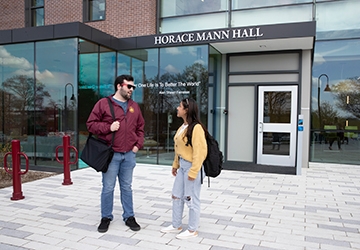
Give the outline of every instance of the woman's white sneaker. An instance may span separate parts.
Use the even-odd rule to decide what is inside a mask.
[[[177,239],[186,239],[193,238],[198,236],[198,232],[197,231],[191,232],[188,230],[185,231],[181,233],[176,236]]]
[[[168,225],[170,226],[161,229],[160,231],[163,233],[176,233],[181,232],[182,228],[181,227],[177,228],[176,228],[171,225]]]

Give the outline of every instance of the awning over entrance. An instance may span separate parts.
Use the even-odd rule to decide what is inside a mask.
[[[224,54],[240,52],[263,52],[267,51],[290,50],[304,50],[313,49],[316,30],[315,31],[316,22],[308,22],[304,23],[285,24],[277,25],[260,26],[262,36],[255,39],[245,39],[237,41],[223,42],[213,42],[209,44],[221,53]],[[246,32],[246,28],[242,28],[243,32]]]
[[[217,49],[220,53],[224,54],[240,52],[263,52],[267,51],[290,50],[302,50],[313,49],[314,37],[303,37],[299,38],[290,38],[278,39],[264,40],[246,41],[226,43],[210,43],[210,45]]]
[[[166,47],[173,46],[190,45],[209,44],[222,53],[229,53],[259,51],[289,50],[298,49],[312,49],[316,32],[316,21],[308,22],[268,25],[241,27],[211,30],[195,31],[178,33],[164,34],[126,38],[119,39],[79,22],[60,24],[38,27],[34,27],[10,30],[4,30],[0,31],[0,44],[4,44],[46,40],[74,37],[79,37],[97,43],[115,50],[125,50]]]
[[[261,51],[288,50],[305,50],[313,48],[316,31],[316,21],[308,22],[281,24],[254,26],[241,27],[222,29],[185,32],[180,33],[162,34],[129,38],[119,39],[119,45],[123,50],[134,49],[156,48],[173,46],[190,45],[209,44],[223,54],[228,53],[242,52]]]

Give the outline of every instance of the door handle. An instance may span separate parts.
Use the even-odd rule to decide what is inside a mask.
[[[262,133],[263,131],[263,123],[261,122],[259,122],[259,133]]]

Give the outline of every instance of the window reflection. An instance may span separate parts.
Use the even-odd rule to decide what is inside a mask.
[[[33,134],[34,120],[34,110],[35,106],[34,99],[34,81],[33,77],[34,49],[34,43],[26,43],[24,44],[10,45],[0,46],[0,68],[1,91],[0,128],[0,141],[2,148],[11,145],[11,140],[20,140],[22,145],[27,139],[27,136]],[[34,155],[33,144],[30,147],[21,149],[25,152]],[[33,163],[34,158],[30,158],[30,164]]]
[[[44,0],[32,0],[31,3],[31,26],[35,27],[38,26],[43,26],[44,24]]]
[[[263,135],[263,154],[278,155],[289,155],[290,149],[290,133],[280,133],[268,132],[264,132]]]
[[[96,20],[104,20],[105,18],[105,0],[88,0],[88,2],[86,3],[89,9],[88,10],[89,21]]]
[[[290,123],[291,109],[291,92],[286,92],[282,91],[284,92],[265,92],[264,95],[264,118],[263,122],[266,123]]]
[[[228,9],[227,5],[228,1],[226,0],[193,0],[189,1],[177,0],[161,0],[161,17],[165,17],[181,15],[187,15],[191,14],[204,13],[220,11]]]
[[[360,1],[327,1],[329,2],[317,3],[316,6],[317,34],[317,38],[319,36],[324,39],[334,38],[355,37],[359,37],[360,18],[358,18],[358,11],[360,8]],[[338,16],[334,19],[334,15]]]
[[[360,66],[360,40],[342,40],[340,41],[331,41],[317,42],[315,48],[315,55],[313,73],[314,77],[325,73],[329,78],[329,88],[332,92],[323,92],[325,85],[325,81],[320,82],[320,91],[321,101],[319,102],[317,87],[319,84],[318,79],[313,78],[311,112],[312,112],[311,151],[311,161],[321,161],[356,164],[359,160],[360,142],[359,134],[360,122],[360,74],[359,70]],[[341,157],[338,156],[341,152]]]
[[[161,32],[164,33],[174,32],[189,31],[199,30],[223,28],[227,26],[228,18],[228,14],[227,12],[221,13],[207,14],[201,17],[197,16],[188,16],[172,18],[169,18],[161,20]]]
[[[88,131],[86,126],[86,122],[91,111],[93,107],[99,98],[99,87],[98,83],[99,71],[99,47],[98,45],[85,40],[80,40],[79,71],[79,107],[78,111],[79,129],[79,147],[78,149],[80,154],[85,145],[88,134]],[[79,164],[79,168],[87,166],[80,161]]]
[[[32,10],[32,26],[36,27],[37,26],[43,26],[44,24],[44,9],[42,8],[38,8],[40,9],[36,9]]]
[[[134,98],[141,106],[145,120],[145,138],[144,147],[137,155],[137,161],[147,163],[171,164],[173,160],[173,137],[177,129],[183,121],[177,117],[176,108],[184,97],[192,97],[197,100],[201,109],[201,117],[203,122],[207,125],[207,112],[208,64],[208,46],[183,46],[181,47],[175,47],[159,49],[128,51],[120,52],[123,56],[118,59],[122,69],[131,69],[128,73],[134,75],[137,88],[134,92]]]
[[[231,16],[232,20],[231,21],[234,27],[238,27],[251,25],[270,24],[277,24],[286,23],[301,22],[312,21],[313,17],[313,6],[310,4],[304,4],[300,5],[290,5],[280,6],[269,8],[264,8],[258,9],[256,8],[252,9],[248,9],[234,10]]]
[[[232,8],[235,9],[255,8],[260,7],[272,6],[276,6],[290,4],[308,3],[312,3],[314,1],[312,0],[266,0],[259,1],[249,0],[233,0],[232,3]]]
[[[36,156],[36,165],[46,165],[60,168],[63,167],[55,162],[55,148],[62,144],[62,136],[66,135],[70,136],[72,146],[77,146],[77,139],[76,135],[77,125],[77,66],[77,39],[66,39],[64,40],[57,40],[42,42],[37,42],[35,46],[37,70],[35,88],[36,92],[34,116],[35,121],[34,128],[35,136],[34,140]],[[28,144],[34,139],[28,136]],[[62,152],[59,152],[59,157],[62,157]]]
[[[77,119],[76,115],[77,104],[71,101],[72,93],[75,99],[77,86],[75,84],[69,97],[69,101],[66,106],[64,85],[70,82],[76,84],[77,74],[77,39],[66,39],[43,42],[30,43],[4,46],[0,46],[1,78],[2,82],[1,105],[1,136],[3,145],[14,139],[20,140],[22,151],[26,153],[30,160],[30,164],[43,165],[54,168],[61,167],[55,160],[55,148],[62,143],[62,136],[66,134],[70,135],[72,145],[76,145],[76,136]],[[34,53],[36,57],[36,79],[33,78],[34,72]],[[64,113],[67,107],[67,112],[66,118]],[[64,127],[68,123],[68,130]]]
[[[111,51],[104,48],[102,48],[100,54],[100,73],[99,71],[100,77],[100,83],[99,87],[100,93],[100,97],[103,97],[108,96],[114,93],[115,92],[114,85],[115,78],[116,58],[116,53],[115,51]]]

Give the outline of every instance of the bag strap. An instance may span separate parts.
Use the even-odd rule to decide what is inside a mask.
[[[111,114],[114,121],[115,121],[115,117],[114,110],[113,106],[109,97],[106,97],[107,100],[109,105]],[[116,133],[112,132],[112,139],[111,146],[113,145],[114,141],[115,134]],[[91,137],[92,137],[93,133],[89,132],[88,139]]]
[[[115,117],[114,110],[113,106],[109,97],[106,97],[109,105],[111,114],[114,121],[115,121]],[[112,132],[112,140],[111,147],[114,143],[115,132]]]

